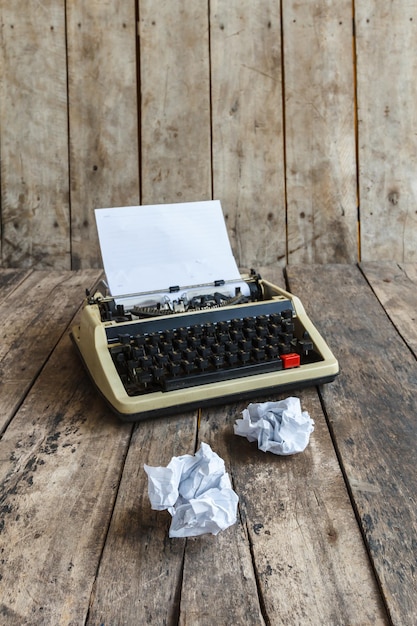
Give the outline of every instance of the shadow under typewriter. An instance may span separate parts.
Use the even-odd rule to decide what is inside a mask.
[[[269,393],[331,382],[338,373],[338,363],[323,339],[308,317],[299,299],[253,273],[242,277],[250,287],[250,297],[225,298],[219,290],[187,302],[178,302],[176,309],[133,307],[127,311],[99,288],[85,300],[79,324],[71,329],[71,336],[95,385],[111,407],[122,419],[132,421],[169,414],[198,407],[240,400]]]

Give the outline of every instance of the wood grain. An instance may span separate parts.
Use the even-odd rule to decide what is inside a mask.
[[[0,484],[1,520],[1,550],[0,573],[2,580],[0,610],[1,619],[10,626],[28,626],[32,624],[54,624],[63,626],[85,623],[89,601],[111,514],[132,426],[118,423],[97,395],[80,364],[69,337],[65,335],[39,377],[26,400],[5,433],[1,442]]]
[[[210,99],[208,25],[207,2],[202,0],[156,3],[151,0],[139,0],[140,69],[141,91],[141,161],[142,183],[141,204],[150,204],[184,202],[211,199]]]
[[[415,356],[408,350],[357,267],[335,265],[323,267],[295,267],[287,269],[291,289],[301,297],[307,310],[339,360],[341,372],[335,382],[323,388],[322,395],[324,405],[352,495],[362,530],[393,624],[400,626],[410,623],[410,616],[417,614],[417,609],[414,579],[417,523],[415,470],[417,459],[415,442],[416,432],[416,394],[417,368]]]
[[[284,140],[282,113],[281,25],[279,4],[271,0],[255,4],[249,0],[217,1],[210,3],[211,94],[212,99],[213,195],[222,201],[234,255],[239,265],[254,267],[286,263]]]
[[[357,218],[353,64],[352,59],[352,2],[343,0],[336,3],[325,0],[314,2],[292,0],[283,4],[283,17],[285,129],[287,195],[288,263],[356,262],[357,258]]]
[[[417,358],[417,271],[416,264],[399,264],[392,262],[382,264],[369,262],[360,264],[361,269],[394,325],[414,354]]]
[[[126,461],[115,507],[94,589],[87,624],[174,624],[177,620],[182,578],[183,560],[186,541],[182,539],[169,539],[168,534],[171,517],[167,511],[152,511],[148,495],[148,479],[143,467],[145,463],[154,466],[166,466],[173,456],[194,453],[197,422],[197,414],[188,413],[174,418],[165,418],[139,423],[135,428]]]
[[[417,269],[416,264],[363,264],[360,268],[349,265],[292,266],[287,269],[287,281],[339,359],[341,372],[335,383],[294,393],[314,420],[315,428],[305,452],[287,458],[259,452],[255,444],[233,434],[233,425],[247,403],[242,402],[131,425],[117,420],[94,390],[67,335],[68,325],[81,302],[80,293],[98,277],[97,270],[43,272],[10,269],[0,271],[0,318],[4,335],[0,350],[0,370],[16,391],[0,392],[1,415],[17,398],[0,438],[0,622],[13,626],[87,624],[215,624],[353,624],[410,624],[417,611],[414,582],[417,521],[414,471],[416,464],[415,431],[417,364],[412,349]],[[237,523],[218,535],[184,540],[168,539],[169,513],[150,510],[143,464],[166,465],[172,456],[194,452],[204,440],[223,458],[240,502]],[[259,268],[263,277],[282,284],[282,269]],[[259,401],[281,398],[260,396]]]
[[[68,73],[71,198],[71,227],[72,269],[102,267],[94,215],[94,209],[139,204],[139,148],[138,125],[138,94],[136,60],[137,37],[135,3],[118,0],[108,2],[75,0],[67,4]]]
[[[0,264],[6,267],[23,267],[67,269],[71,267],[69,200],[66,64],[65,1],[45,0],[30,7],[22,0],[1,3],[0,68],[1,219]]]
[[[301,400],[303,409],[308,410],[316,425],[308,447],[303,453],[285,458],[259,451],[255,444],[233,434],[233,424],[248,403],[241,403],[218,410],[203,411],[200,432],[201,440],[208,442],[225,461],[231,472],[234,487],[240,498],[240,517],[252,556],[252,570],[257,582],[260,601],[266,623],[307,624],[387,624],[385,612],[379,601],[378,590],[350,503],[317,394],[314,390],[293,393]],[[200,606],[206,598],[210,607],[215,606],[215,593],[221,594],[221,581],[227,577],[224,573],[215,575],[217,586],[199,590]],[[246,623],[257,624],[254,614],[255,599],[252,593],[242,604],[249,616]],[[248,575],[242,577],[238,570],[228,599],[232,604],[240,585],[248,584]],[[217,550],[213,545],[207,558],[206,570],[217,571]],[[222,544],[222,548],[231,563],[236,562],[234,542],[230,538],[228,547]],[[283,396],[266,397],[262,395],[258,401],[277,400]],[[252,614],[246,606],[252,604]]]
[[[15,269],[3,269],[0,273],[0,297],[5,300],[19,285],[22,282],[29,276],[31,270]]]
[[[363,1],[356,3],[357,87],[358,95],[358,132],[361,240],[362,261],[382,261],[411,262],[417,260],[417,188],[415,182],[415,172],[417,164],[416,137],[417,117],[416,107],[410,105],[417,98],[417,86],[414,78],[417,71],[417,7],[412,3],[394,3],[387,0],[377,2]]]
[[[258,596],[256,574],[252,562],[250,541],[245,526],[238,515],[238,522],[215,536],[209,535],[187,540],[184,562],[179,624],[183,625],[208,626],[213,623],[220,624],[228,623],[233,624],[264,625],[260,600]],[[197,448],[204,442],[209,444],[213,450],[225,461],[226,471],[231,472],[231,460],[227,448],[230,431],[232,407],[225,406],[219,409],[209,410],[204,409],[201,416]]]
[[[36,271],[29,274],[23,282],[18,282],[14,289],[0,304],[0,316],[2,320],[2,341],[0,345],[0,430],[1,433],[22,401],[77,310],[81,305],[86,288],[90,288],[100,275],[96,270],[90,270],[83,273],[56,272],[46,272]]]

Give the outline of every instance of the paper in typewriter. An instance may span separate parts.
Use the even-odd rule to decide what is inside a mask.
[[[95,214],[104,268],[110,293],[118,302],[127,305],[140,301],[144,303],[149,294],[154,294],[151,299],[171,298],[170,288],[179,286],[180,292],[203,285],[213,285],[215,281],[224,281],[229,285],[238,286],[247,294],[247,286],[241,278],[231,249],[220,201],[203,201],[197,202],[96,209]]]

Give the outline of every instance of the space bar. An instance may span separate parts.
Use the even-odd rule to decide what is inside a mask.
[[[216,382],[244,377],[257,374],[278,371],[283,368],[281,359],[278,358],[273,360],[265,362],[257,363],[235,367],[230,367],[222,369],[183,376],[178,376],[169,379],[165,379],[164,384],[164,391],[171,391]]]

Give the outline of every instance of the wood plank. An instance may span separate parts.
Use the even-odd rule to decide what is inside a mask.
[[[181,625],[209,626],[213,624],[243,624],[257,626],[265,624],[258,595],[256,574],[252,564],[251,547],[246,527],[238,515],[238,522],[215,536],[207,535],[187,540],[185,555],[179,621]],[[231,479],[232,462],[229,450],[233,405],[215,409],[202,409],[197,449],[202,441],[209,444],[216,453],[224,460]]]
[[[0,298],[4,299],[10,295],[19,285],[22,282],[29,276],[30,270],[16,269],[0,269]]]
[[[187,413],[180,416],[146,421],[138,424],[135,428],[123,472],[123,476],[94,589],[87,624],[177,624],[178,608],[181,591],[182,572],[185,544],[185,539],[169,539],[168,532],[171,518],[168,512],[151,510],[148,494],[148,480],[142,465],[166,466],[173,456],[194,453],[197,422],[197,413]]]
[[[417,188],[415,184],[415,174],[417,163],[415,132],[417,125],[417,111],[413,104],[417,97],[417,85],[415,79],[417,68],[417,6],[413,3],[382,0],[378,2],[362,1],[355,4],[356,21],[357,79],[358,105],[358,133],[361,237],[361,257],[363,261],[382,261],[417,262]]]
[[[323,387],[322,395],[325,408],[354,501],[368,549],[386,601],[391,622],[399,626],[410,623],[410,616],[417,614],[417,598],[415,592],[415,541],[417,526],[415,467],[417,462],[416,441],[416,393],[417,368],[415,356],[408,350],[357,267],[335,265],[322,267],[289,267],[288,273],[291,289],[301,296],[308,312],[329,343],[340,363],[341,373],[334,383]]]
[[[191,603],[196,615],[199,607],[205,606],[218,617],[218,623],[226,623],[227,603],[241,602],[243,612],[247,609],[248,618],[233,623],[259,624],[254,610],[258,602],[261,606],[265,623],[302,624],[387,624],[386,617],[339,467],[317,393],[314,389],[294,393],[315,422],[315,428],[306,451],[297,455],[282,457],[259,451],[255,444],[233,434],[233,424],[248,403],[240,403],[215,410],[203,410],[199,438],[206,441],[225,461],[230,470],[235,490],[239,496],[241,529],[227,530],[221,540],[206,542],[203,558],[187,566],[190,549],[193,556],[198,550],[187,545],[181,608]],[[235,536],[240,533],[247,536],[246,550],[252,553],[253,566],[239,577],[239,569],[247,563],[237,550]],[[245,599],[238,592],[239,587],[246,588],[254,575],[257,581],[259,600],[252,593]],[[277,400],[285,396],[261,396],[258,401]],[[192,585],[191,580],[209,580],[211,585]],[[200,616],[195,624],[209,624],[210,620]],[[234,583],[229,580],[230,568],[231,563],[236,579]],[[216,614],[216,603],[221,605],[224,614]]]
[[[130,205],[137,205],[139,201],[138,108],[136,53],[137,41],[135,3],[118,0],[108,2],[75,0],[67,4],[69,116],[70,144],[72,269],[102,266],[93,211],[97,208]]]
[[[47,0],[29,6],[24,0],[16,0],[12,2],[2,2],[1,10],[0,61],[0,96],[1,192],[1,225],[0,262],[5,267],[22,267],[70,269],[68,146],[65,27],[65,1]]]
[[[202,0],[156,3],[152,0],[138,0],[140,45],[141,117],[142,204],[154,204],[206,200],[211,198],[210,97],[208,23],[207,2]]]
[[[354,82],[352,56],[352,2],[348,0],[333,2],[322,0],[315,2],[293,0],[283,3],[283,31],[285,86],[285,128],[288,229],[288,263],[356,262],[358,254],[354,101]]]
[[[417,264],[401,264],[392,262],[384,263],[377,263],[367,262],[360,265],[361,269],[394,325],[414,354],[417,358],[417,327],[416,322],[417,300]]]
[[[87,270],[83,272],[47,272],[35,271],[28,275],[24,281],[19,283],[11,294],[0,302],[0,318],[2,322],[2,341],[0,345],[0,433],[4,429],[22,401],[77,310],[81,305],[86,288],[90,288],[101,274],[96,270]]]
[[[0,481],[1,522],[0,599],[0,616],[11,626],[26,624],[85,624],[89,601],[114,502],[132,427],[116,421],[94,390],[71,344],[69,336],[65,335],[3,437],[1,444]],[[49,325],[62,331],[64,325],[55,321]]]
[[[281,26],[279,4],[272,0],[254,3],[249,0],[215,1],[210,3],[210,35],[212,112],[213,196],[222,200],[233,251],[238,264],[252,267],[284,263],[286,258],[285,191],[282,111]]]

